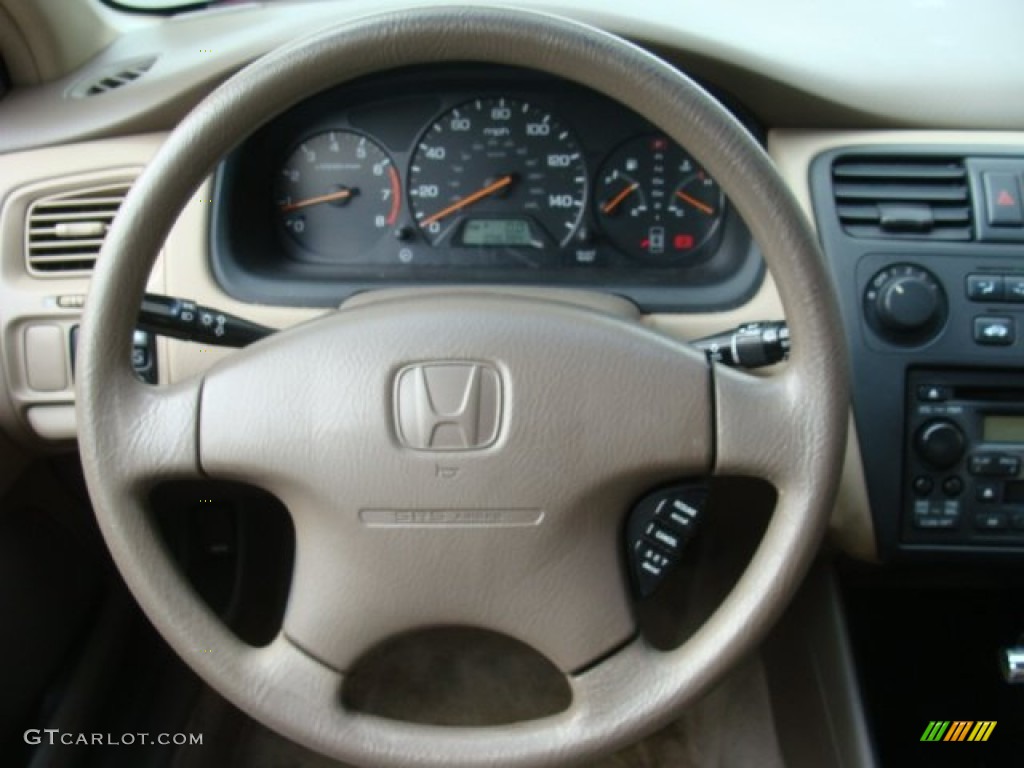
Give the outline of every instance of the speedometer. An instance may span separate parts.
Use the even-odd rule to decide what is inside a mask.
[[[541,249],[565,245],[578,229],[584,210],[587,182],[584,160],[578,144],[572,133],[550,114],[527,103],[507,98],[481,98],[448,111],[430,126],[420,140],[413,154],[408,184],[410,208],[421,232],[430,243],[459,247],[524,247]]]

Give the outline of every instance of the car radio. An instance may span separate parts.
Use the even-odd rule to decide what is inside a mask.
[[[1018,547],[1024,544],[1024,480],[1021,473],[1024,462],[1024,379],[1019,372],[939,371],[913,370],[908,373],[905,444],[904,499],[901,529],[904,543],[928,545]]]

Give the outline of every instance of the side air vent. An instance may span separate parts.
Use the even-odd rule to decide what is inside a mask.
[[[70,94],[75,98],[85,98],[100,95],[122,87],[138,79],[148,72],[156,60],[155,56],[148,58],[119,62],[106,68],[98,73],[93,73],[74,87]]]
[[[26,224],[26,258],[30,273],[48,275],[91,271],[110,225],[129,189],[128,183],[119,183],[38,199],[28,209]]]
[[[971,206],[967,172],[961,158],[922,157],[873,157],[839,158],[833,165],[833,187],[839,218],[845,233],[858,238],[919,239],[942,241],[967,241],[972,239]]]

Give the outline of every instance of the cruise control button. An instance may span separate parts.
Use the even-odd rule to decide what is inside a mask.
[[[1004,278],[1000,275],[972,274],[967,277],[966,293],[970,300],[982,302],[991,301],[1002,301],[1004,294]]]
[[[642,499],[633,509],[626,526],[627,550],[634,589],[639,597],[644,598],[653,593],[680,559],[680,554],[698,526],[708,492],[706,487],[698,485],[686,485],[659,490]]]
[[[976,343],[988,346],[1005,346],[1012,345],[1015,340],[1015,327],[1014,320],[1009,317],[990,317],[978,317],[974,318],[973,336]]]

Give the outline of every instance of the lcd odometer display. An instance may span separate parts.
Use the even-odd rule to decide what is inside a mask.
[[[532,234],[529,222],[523,219],[471,219],[464,223],[461,235],[461,244],[465,246],[482,246],[486,247],[507,246],[540,246]]]

